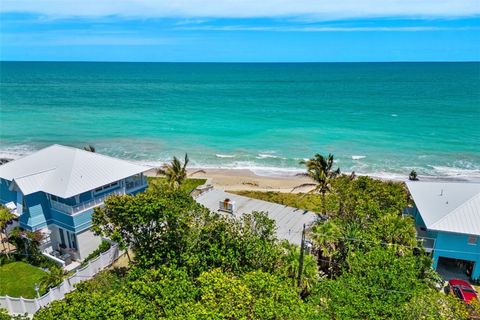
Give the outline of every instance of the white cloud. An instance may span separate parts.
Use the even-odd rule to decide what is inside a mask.
[[[402,17],[435,18],[466,17],[480,15],[480,0],[474,0],[180,0],[174,1],[166,0],[42,0],[2,0],[0,12],[26,12],[35,13],[52,17],[99,17],[113,15],[127,17],[159,18],[164,17],[191,18],[262,18],[303,17],[321,20],[376,17]]]
[[[286,27],[276,26],[272,27],[264,26],[195,26],[193,27],[179,27],[175,29],[182,30],[228,31],[256,31],[279,32],[410,32],[433,31],[456,30],[454,31],[465,30],[479,30],[475,27],[453,27],[455,28],[447,27],[423,26],[399,27]]]

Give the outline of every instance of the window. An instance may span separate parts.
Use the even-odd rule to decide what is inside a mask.
[[[478,236],[473,235],[469,235],[468,240],[468,244],[472,245],[476,245],[478,240]]]
[[[78,249],[77,247],[75,234],[73,233],[71,233],[71,238],[72,248],[77,249]]]
[[[59,232],[61,240],[61,245],[64,247],[66,247],[65,243],[65,239],[64,235],[63,230],[62,228],[57,229],[59,230]]]
[[[68,242],[68,247],[71,248],[72,248],[71,240],[71,236],[69,232],[70,231],[66,231]]]
[[[461,292],[457,287],[453,287],[454,294],[459,298],[463,300],[463,297]]]
[[[100,193],[104,191],[115,187],[118,186],[118,181],[111,183],[95,189],[94,192],[95,193]]]

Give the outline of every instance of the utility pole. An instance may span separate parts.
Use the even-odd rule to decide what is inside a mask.
[[[304,255],[305,237],[305,225],[304,223],[303,228],[301,240],[300,254],[299,261],[299,265],[298,282],[298,286],[300,289],[302,276],[303,271]]]

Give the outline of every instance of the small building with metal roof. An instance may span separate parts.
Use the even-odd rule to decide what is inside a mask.
[[[8,207],[12,212],[18,216],[20,227],[30,231],[38,231],[43,232],[42,249],[61,256],[76,260],[82,260],[97,248],[101,240],[90,231],[91,223],[91,216],[95,207],[103,205],[104,200],[109,196],[115,194],[133,194],[143,191],[147,186],[147,181],[143,174],[150,168],[100,154],[62,145],[52,145],[36,152],[0,166],[0,202]]]
[[[457,265],[464,267],[470,279],[480,279],[480,183],[454,182],[432,182],[408,181],[407,186],[415,204],[412,213],[416,223],[418,237],[424,241],[427,252],[432,252],[433,262],[433,267],[437,269],[442,262],[454,261]]]
[[[278,239],[284,239],[294,244],[300,245],[302,235],[303,225],[310,226],[319,218],[317,214],[313,212],[300,209],[279,204],[251,198],[227,192],[221,189],[211,188],[201,193],[196,197],[196,201],[212,211],[229,214],[237,218],[245,214],[251,213],[255,211],[260,212],[266,212],[269,218],[274,220],[277,228],[276,231]]]

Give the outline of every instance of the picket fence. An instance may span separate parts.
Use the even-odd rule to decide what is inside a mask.
[[[89,261],[87,265],[77,270],[74,275],[64,280],[62,283],[55,287],[50,289],[46,294],[38,298],[32,299],[4,296],[0,296],[0,308],[6,309],[10,315],[26,314],[31,315],[37,312],[40,308],[44,307],[54,301],[63,299],[65,295],[75,289],[75,284],[92,278],[99,272],[113,263],[119,256],[119,252],[118,245],[114,244],[108,251],[101,253],[99,257]]]

